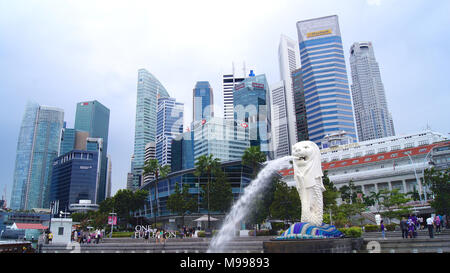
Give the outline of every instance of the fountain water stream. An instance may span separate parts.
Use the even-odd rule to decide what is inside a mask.
[[[245,189],[243,194],[233,206],[225,218],[222,226],[218,233],[212,238],[209,248],[207,252],[210,253],[222,252],[226,251],[227,243],[235,236],[236,226],[244,220],[245,220],[252,207],[252,203],[258,195],[264,191],[270,184],[271,179],[278,171],[292,167],[291,161],[293,157],[291,156],[288,156],[266,162],[264,167],[257,176]]]

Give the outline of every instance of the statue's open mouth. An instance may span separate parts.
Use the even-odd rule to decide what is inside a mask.
[[[306,160],[306,156],[300,156],[296,158],[299,160],[307,161]]]

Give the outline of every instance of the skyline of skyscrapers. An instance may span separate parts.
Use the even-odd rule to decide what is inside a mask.
[[[138,74],[134,147],[134,152],[131,162],[132,184],[128,174],[127,187],[131,184],[131,189],[136,189],[143,185],[142,170],[145,162],[149,143],[153,143],[156,157],[161,165],[171,165],[172,149],[172,140],[178,141],[182,140],[183,145],[178,147],[185,154],[192,153],[193,159],[200,154],[211,154],[228,161],[224,151],[231,148],[222,143],[221,150],[203,149],[212,145],[210,140],[220,135],[220,129],[245,125],[247,133],[252,145],[260,145],[262,150],[275,158],[290,154],[291,145],[299,141],[308,139],[315,142],[321,147],[341,138],[351,142],[361,141],[395,135],[392,117],[388,110],[384,88],[381,79],[379,68],[370,42],[355,42],[350,50],[350,64],[352,75],[351,95],[349,89],[341,34],[337,15],[297,21],[298,42],[281,34],[278,50],[278,62],[281,81],[268,84],[265,74],[254,76],[247,74],[245,63],[236,69],[234,62],[231,74],[222,74],[222,81],[224,108],[224,121],[214,117],[214,99],[213,89],[209,81],[197,81],[193,90],[192,104],[193,114],[192,130],[196,125],[197,131],[183,133],[183,121],[180,127],[174,126],[175,119],[183,116],[183,108],[177,108],[178,116],[173,114],[170,109],[183,104],[170,97],[163,85],[147,69],[139,69]],[[110,157],[107,153],[109,114],[109,109],[95,101],[78,103],[74,128],[63,128],[58,147],[58,157],[84,145],[89,151],[87,138],[103,138],[100,172],[97,201],[103,200],[111,189]],[[186,162],[176,162],[182,169],[191,168],[194,161],[189,158]],[[206,144],[194,144],[201,139],[210,141]],[[216,128],[212,131],[201,131],[206,129]],[[200,131],[206,137],[199,138]],[[240,153],[235,153],[233,159],[237,158]],[[189,136],[191,146],[186,144]],[[94,104],[100,105],[100,109],[96,109]],[[337,141],[336,145],[345,143]]]
[[[392,117],[388,109],[385,92],[381,77],[379,66],[374,54],[373,46],[371,42],[355,42],[350,49],[350,62],[352,81],[351,88],[356,122],[359,139],[361,141],[382,138],[395,135]]]
[[[302,77],[307,117],[309,140],[315,142],[320,148],[326,136],[341,132],[345,132],[346,138],[351,140],[351,142],[357,142],[357,137],[353,114],[353,109],[347,76],[342,40],[337,15],[306,20],[297,22],[297,28],[302,69]]]
[[[28,102],[26,106],[19,134],[16,152],[16,158],[13,185],[11,197],[10,208],[18,210],[30,210],[34,208],[49,208],[50,203],[49,200],[51,180],[51,172],[53,159],[57,157],[59,152],[61,130],[64,122],[64,110],[55,107],[41,106],[36,103]]]

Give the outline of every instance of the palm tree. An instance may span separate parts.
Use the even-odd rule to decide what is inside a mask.
[[[242,164],[251,167],[253,171],[253,176],[252,178],[254,179],[259,171],[260,164],[266,161],[267,159],[266,154],[262,152],[261,153],[260,146],[252,146],[245,150],[245,151],[242,157]]]
[[[151,159],[147,161],[146,160],[143,170],[143,175],[154,174],[155,176],[154,190],[155,192],[155,207],[158,208],[157,203],[158,203],[157,194],[157,187],[159,178],[165,178],[170,172],[170,166],[168,165],[161,166],[158,161],[157,159]],[[156,211],[155,209],[153,210],[154,216],[154,222],[156,228]]]
[[[216,171],[216,170],[220,169],[220,159],[216,158],[215,157],[214,159],[212,154],[208,155],[203,155],[199,157],[198,158],[196,163],[195,164],[196,168],[194,172],[194,176],[200,177],[204,175],[206,175],[207,179],[207,195],[208,225],[208,229],[210,229],[210,196],[209,198],[210,190],[210,183],[211,177]]]

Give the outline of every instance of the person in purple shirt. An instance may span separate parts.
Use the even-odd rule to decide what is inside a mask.
[[[382,238],[385,239],[386,239],[385,236],[385,229],[384,222],[385,221],[381,220],[380,225],[380,229],[382,233]]]

